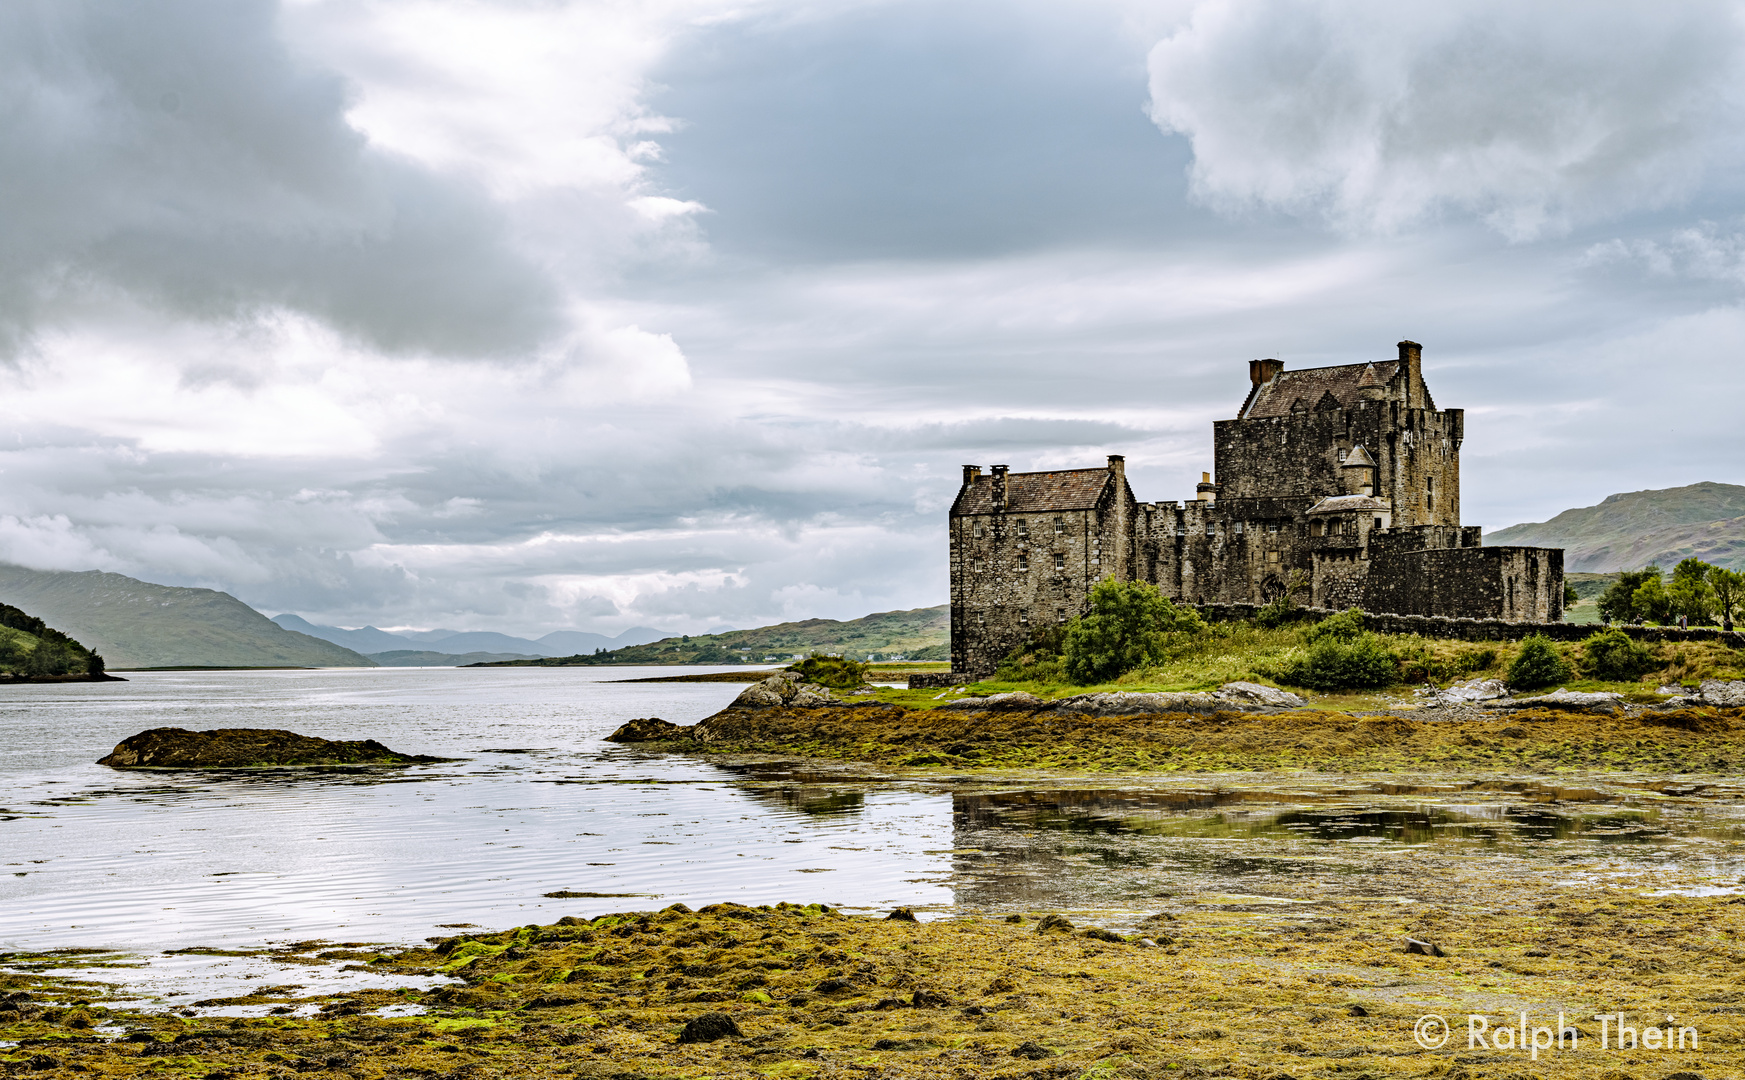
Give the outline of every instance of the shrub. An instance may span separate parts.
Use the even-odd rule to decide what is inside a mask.
[[[1650,650],[1632,639],[1622,631],[1614,628],[1591,636],[1584,641],[1582,667],[1584,674],[1591,678],[1608,681],[1631,681],[1660,665]]]
[[[786,669],[798,673],[804,681],[835,689],[854,689],[865,685],[868,665],[850,660],[841,655],[814,655]]]
[[[1306,634],[1307,641],[1312,644],[1329,637],[1345,642],[1355,641],[1364,631],[1364,616],[1361,610],[1355,607],[1322,620],[1309,628]]]
[[[1061,625],[1051,625],[1031,632],[1025,643],[1012,650],[1002,661],[994,675],[995,681],[1055,683],[1066,681],[1064,662],[1061,656],[1066,628]]]
[[[1533,635],[1524,640],[1507,673],[1507,684],[1514,689],[1536,689],[1568,681],[1573,675],[1570,666],[1543,635]]]
[[[1154,586],[1142,581],[1124,582],[1105,577],[1091,589],[1089,612],[1067,624],[1061,652],[1069,678],[1080,685],[1112,680],[1127,672],[1163,660],[1170,634],[1200,634],[1207,626],[1193,610],[1178,607]]]
[[[1373,634],[1361,633],[1351,640],[1343,640],[1332,634],[1323,635],[1306,649],[1295,651],[1271,673],[1278,681],[1323,691],[1383,688],[1397,680],[1396,658]]]

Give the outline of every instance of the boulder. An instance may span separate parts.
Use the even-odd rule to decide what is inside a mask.
[[[127,738],[96,763],[118,768],[240,768],[286,766],[397,765],[446,762],[456,759],[398,753],[373,740],[353,741],[332,741],[274,729],[235,728],[196,732],[178,728],[154,728]]]
[[[1745,681],[1736,680],[1730,681],[1707,679],[1701,683],[1699,695],[1703,704],[1719,707],[1745,708]]]
[[[798,675],[792,672],[779,672],[742,691],[733,703],[734,707],[751,708],[783,706],[798,707],[814,707],[831,703],[835,700],[830,690],[820,685],[801,682]]]
[[[1621,694],[1610,692],[1572,692],[1562,688],[1550,694],[1529,698],[1513,698],[1483,702],[1481,708],[1500,710],[1547,709],[1610,715],[1622,712],[1625,706]]]
[[[629,721],[604,738],[607,742],[632,743],[691,738],[691,729],[670,723],[659,718],[640,718]]]
[[[1301,696],[1284,690],[1259,684],[1239,681],[1225,684],[1213,696],[1221,700],[1237,704],[1272,708],[1295,709],[1306,707],[1307,703]]]
[[[1510,697],[1510,692],[1500,680],[1492,679],[1472,679],[1456,683],[1430,696],[1434,704],[1467,704],[1504,699]]]

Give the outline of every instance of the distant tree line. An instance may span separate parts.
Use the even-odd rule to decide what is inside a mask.
[[[1694,557],[1681,560],[1668,580],[1658,565],[1651,565],[1637,571],[1625,571],[1598,599],[1598,612],[1603,622],[1673,624],[1683,618],[1688,625],[1722,625],[1724,629],[1733,630],[1735,616],[1745,602],[1745,573],[1713,565]]]

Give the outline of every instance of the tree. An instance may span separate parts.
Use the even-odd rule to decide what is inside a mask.
[[[1170,633],[1199,632],[1206,625],[1192,609],[1178,608],[1152,584],[1140,581],[1123,583],[1106,577],[1093,587],[1090,594],[1090,612],[1068,623],[1062,649],[1067,674],[1074,682],[1082,685],[1112,680],[1127,672],[1163,660]]]
[[[1571,583],[1566,582],[1564,592],[1564,607],[1566,610],[1579,605],[1580,601],[1580,597],[1574,585]]]
[[[1632,608],[1636,617],[1651,622],[1663,624],[1671,620],[1673,606],[1672,598],[1660,577],[1656,575],[1641,584],[1631,598]]]
[[[1713,621],[1714,594],[1708,579],[1708,573],[1713,567],[1702,560],[1692,557],[1680,562],[1674,571],[1671,583],[1667,588],[1670,617],[1684,616],[1688,623],[1702,625]]]
[[[1572,674],[1571,668],[1545,636],[1536,634],[1525,639],[1517,655],[1510,665],[1507,676],[1508,685],[1513,689],[1535,689],[1568,681]]]
[[[1745,602],[1745,573],[1717,566],[1711,566],[1708,573],[1709,584],[1715,597],[1715,610],[1726,630],[1732,631],[1734,614]]]
[[[1603,622],[1629,622],[1644,614],[1636,610],[1634,600],[1637,590],[1650,580],[1659,582],[1661,575],[1659,566],[1651,565],[1639,571],[1626,571],[1619,574],[1618,580],[1603,593],[1598,602],[1598,610]]]

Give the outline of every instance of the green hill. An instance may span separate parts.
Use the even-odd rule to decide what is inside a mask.
[[[110,668],[376,666],[372,660],[337,645],[282,628],[229,594],[212,590],[155,585],[114,573],[40,571],[0,564],[0,601],[26,610],[102,655]]]
[[[1684,558],[1692,556],[1733,569],[1745,569],[1745,486],[1708,482],[1676,488],[1613,494],[1595,506],[1567,510],[1546,522],[1515,525],[1486,535],[1486,545],[1527,545],[1565,548],[1565,571],[1598,573],[1640,568],[1654,562],[1669,570]]]
[[[104,663],[82,644],[56,629],[49,627],[40,619],[10,605],[0,604],[0,678],[34,680],[89,677],[100,680],[104,674]]]
[[[407,649],[365,654],[382,667],[446,667],[469,666],[507,660],[530,659],[526,654],[510,653],[475,652],[461,654],[445,653],[427,650],[411,650]]]
[[[676,637],[594,654],[513,661],[480,666],[554,666],[763,663],[771,659],[784,661],[813,653],[843,654],[854,660],[900,656],[913,660],[948,660],[949,606],[938,607],[879,613],[848,621],[814,619],[710,635]]]

